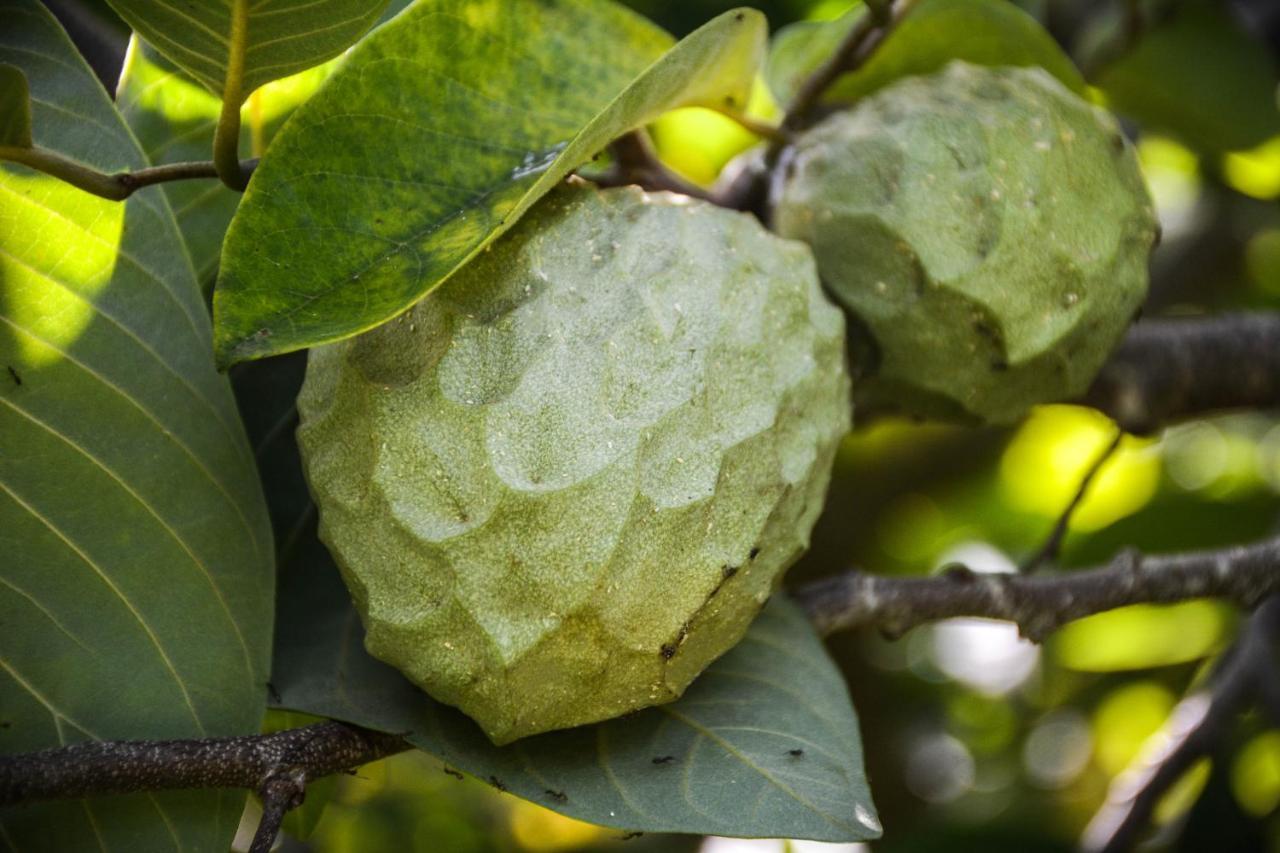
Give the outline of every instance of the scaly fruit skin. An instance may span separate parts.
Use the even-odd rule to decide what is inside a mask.
[[[767,233],[753,218],[678,196],[576,187],[555,191],[493,248],[400,318],[355,339],[313,350],[301,396],[299,439],[324,538],[342,570],[367,630],[366,647],[440,700],[465,710],[497,744],[542,731],[592,722],[675,699],[704,667],[738,641],[787,568],[803,551],[823,501],[837,444],[850,425],[843,314],[823,296],[808,248]]]
[[[1156,218],[1131,149],[1111,116],[1083,101],[1041,69],[985,68],[956,61],[934,76],[904,78],[849,110],[832,116],[801,137],[775,203],[774,224],[779,233],[811,244],[825,285],[873,336],[881,356],[877,371],[857,389],[858,400],[924,417],[969,421],[1010,422],[1036,403],[1070,398],[1083,393],[1145,298],[1148,256],[1157,234]]]

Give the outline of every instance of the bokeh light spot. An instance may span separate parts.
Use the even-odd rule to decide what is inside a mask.
[[[1056,519],[1077,492],[1081,479],[1114,437],[1116,427],[1104,416],[1092,410],[1066,405],[1037,406],[1006,448],[1000,463],[1000,481],[1002,496],[1014,509]],[[1141,509],[1152,499],[1158,486],[1161,468],[1159,451],[1153,440],[1125,436],[1120,446],[1095,477],[1085,497],[1070,520],[1071,529],[1085,531],[1098,530]]]
[[[1148,739],[1160,729],[1175,704],[1174,694],[1162,685],[1151,681],[1141,681],[1122,686],[1110,692],[1095,710],[1093,717],[1093,735],[1096,763],[1108,776],[1115,776],[1127,767],[1139,753]]]
[[[1223,159],[1223,175],[1230,186],[1242,193],[1263,200],[1269,200],[1280,197],[1280,136],[1276,136],[1251,150],[1228,153]]]
[[[1068,786],[1084,771],[1092,754],[1093,742],[1087,721],[1082,714],[1073,709],[1065,709],[1049,715],[1034,727],[1024,743],[1022,755],[1024,768],[1032,783],[1045,789],[1059,789]]]
[[[510,832],[513,838],[523,849],[532,853],[555,853],[574,850],[602,840],[608,831],[602,827],[564,816],[525,800],[514,800],[509,815]]]
[[[1182,234],[1193,224],[1195,208],[1201,192],[1201,181],[1198,158],[1194,152],[1169,138],[1146,133],[1138,142],[1137,151],[1139,162],[1166,238],[1171,238]]]
[[[1068,669],[1095,672],[1124,671],[1179,664],[1204,658],[1221,648],[1232,621],[1228,610],[1222,604],[1206,601],[1191,601],[1172,605],[1135,605],[1087,617],[1065,626],[1054,639],[1052,645],[1057,660]]]
[[[1233,764],[1231,778],[1233,792],[1242,809],[1257,817],[1266,816],[1280,807],[1280,731],[1269,731],[1252,738],[1240,751]]]

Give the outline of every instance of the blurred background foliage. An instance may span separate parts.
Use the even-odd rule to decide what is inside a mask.
[[[1115,778],[1160,746],[1158,734],[1176,705],[1233,637],[1240,619],[1231,609],[1206,601],[1167,607],[1136,606],[1078,621],[1039,648],[1021,640],[1009,624],[955,619],[891,640],[868,634],[838,635],[830,641],[861,716],[869,775],[886,832],[878,851],[1070,851]],[[1163,241],[1153,257],[1149,316],[1280,307],[1280,111],[1277,107],[1280,4],[1271,0],[1017,0],[1069,50],[1093,85],[1091,97],[1121,114],[1134,141],[1163,225]],[[885,573],[928,573],[957,560],[979,571],[1009,570],[1040,546],[1088,468],[1114,437],[1114,426],[1093,411],[1058,405],[1041,407],[1017,429],[970,430],[886,420],[860,426],[841,449],[828,503],[809,554],[788,576],[793,584],[854,565]],[[1246,542],[1275,531],[1280,521],[1280,417],[1250,412],[1187,423],[1150,437],[1127,437],[1103,468],[1071,522],[1061,561],[1068,567],[1098,563],[1126,547],[1162,552]],[[631,839],[554,814],[469,779],[459,780],[429,755],[402,754],[310,791],[308,807],[292,818],[286,850],[333,853],[627,850],[732,853],[863,849],[858,846],[649,836]],[[1280,850],[1280,732],[1249,716],[1219,753],[1195,766],[1160,805],[1158,822],[1181,829],[1173,846],[1187,850]],[[719,114],[690,108],[667,115],[650,130],[668,165],[705,184],[756,139]],[[113,79],[126,33],[98,1],[49,0],[106,81]],[[629,4],[680,36],[740,2],[718,0],[629,0]],[[796,20],[834,18],[854,5],[847,0],[774,0],[752,3],[767,13],[775,30]],[[750,111],[768,119],[779,111],[761,85]],[[273,726],[297,725],[297,719],[275,717]]]

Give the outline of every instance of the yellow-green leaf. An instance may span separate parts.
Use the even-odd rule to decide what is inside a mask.
[[[160,188],[143,189],[123,203],[108,201],[16,164],[0,162],[0,552],[0,753],[22,752],[88,739],[193,737],[257,732],[263,712],[275,594],[270,533],[256,470],[228,385],[212,368],[209,320],[171,212]],[[44,6],[35,0],[0,0],[0,60],[21,68],[30,84],[34,143],[103,172],[143,168],[147,161],[93,75]],[[227,849],[245,800],[240,792],[192,791],[30,805],[0,812],[0,835],[12,850],[186,851]]]
[[[737,10],[718,17],[668,51],[670,37],[622,7],[599,0],[493,0],[480,6],[463,0],[433,0],[412,6],[357,47],[321,91],[295,114],[257,170],[226,239],[214,301],[216,350],[221,365],[341,339],[379,324],[409,307],[506,230],[544,193],[619,135],[679,106],[743,107],[764,48],[765,20],[757,11]]]

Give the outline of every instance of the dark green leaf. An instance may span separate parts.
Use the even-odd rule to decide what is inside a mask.
[[[337,340],[375,326],[409,307],[510,227],[537,199],[611,140],[671,108],[687,105],[742,107],[763,48],[764,18],[751,10],[729,12],[707,24],[665,54],[670,37],[619,6],[588,0],[494,0],[481,8],[462,0],[437,0],[412,6],[357,47],[323,89],[296,113],[259,167],[228,233],[214,301],[217,355],[224,364]]]
[[[19,67],[8,64],[0,64],[0,146],[7,146],[27,148],[32,146],[30,97],[26,77]]]
[[[981,65],[1041,66],[1075,92],[1084,92],[1084,82],[1075,66],[1034,18],[1005,0],[922,0],[858,70],[840,77],[826,93],[825,100],[852,102],[903,77],[932,74],[954,59]],[[769,59],[768,79],[776,97],[785,104],[790,101],[803,78],[825,60],[859,15],[866,13],[860,7],[839,20],[823,24],[796,24],[779,32]]]
[[[212,95],[135,35],[131,42],[116,93],[117,105],[153,165],[208,159],[211,152],[222,99]],[[242,195],[212,178],[169,182],[162,185],[186,240],[201,286],[211,289],[224,235]],[[241,111],[241,151],[258,158],[292,111],[318,88],[339,60],[332,60],[288,78],[270,82],[252,93]]]
[[[1280,132],[1280,109],[1276,102],[1277,70],[1264,46],[1238,24],[1223,4],[1209,0],[1175,3],[1167,16],[1141,37],[1136,46],[1092,75],[1093,82],[1101,88],[1115,109],[1150,128],[1170,132],[1197,149],[1211,153],[1252,147]]]
[[[0,754],[37,749],[90,738],[154,738],[257,732],[265,701],[274,591],[270,533],[253,462],[227,383],[211,367],[209,321],[169,207],[158,187],[140,191],[124,203],[107,201],[20,166],[0,163],[0,549]],[[23,68],[31,87],[35,143],[103,171],[143,168],[147,162],[93,75],[49,13],[35,0],[0,0],[0,60]],[[21,807],[0,814],[0,833],[15,850],[226,850],[245,802],[238,791],[164,793]]]
[[[800,609],[780,596],[768,605],[740,645],[710,667],[677,702],[601,724],[545,734],[495,748],[474,723],[455,709],[433,702],[396,671],[365,654],[361,624],[335,568],[312,531],[284,577],[273,683],[279,692],[282,706],[405,735],[418,747],[475,776],[559,812],[594,823],[630,830],[849,841],[878,837],[879,827],[863,773],[857,722],[843,681]]]
[[[227,89],[229,67],[234,70],[233,53],[243,52],[243,66],[239,81],[232,73],[232,88],[243,97],[270,80],[292,75],[333,57],[348,47],[376,23],[389,0],[222,0],[218,2],[174,2],[170,0],[108,0],[123,19],[156,49],[221,99]]]

